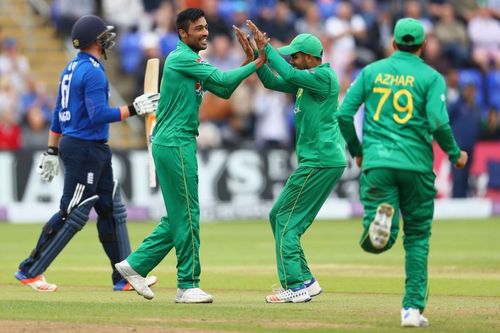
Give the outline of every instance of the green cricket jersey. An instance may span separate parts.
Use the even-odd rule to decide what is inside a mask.
[[[222,98],[229,98],[240,82],[254,72],[256,68],[253,62],[244,66],[231,71],[223,72],[202,60],[199,55],[180,40],[176,49],[170,53],[165,62],[162,78],[159,104],[157,112],[157,122],[153,134],[155,144],[166,146],[183,146],[194,140],[198,134],[199,119],[198,115],[203,93],[207,90]]]
[[[451,132],[446,104],[446,86],[443,77],[416,55],[401,51],[397,51],[389,57],[366,66],[348,90],[340,107],[339,118],[340,126],[353,156],[363,155],[362,169],[384,167],[423,172],[432,171],[433,159],[432,140],[434,135],[440,145],[448,154],[454,164],[461,154]],[[353,117],[362,103],[366,103],[363,127],[363,142],[362,149],[355,133],[353,123]]]
[[[346,167],[345,143],[340,132],[335,114],[337,114],[339,86],[337,76],[331,69],[328,62],[307,70],[299,70],[294,68],[279,55],[270,44],[266,44],[265,51],[269,63],[280,76],[275,76],[267,66],[262,66],[257,72],[264,86],[269,89],[296,94],[296,100],[294,114],[296,133],[296,152],[299,166],[320,167]]]

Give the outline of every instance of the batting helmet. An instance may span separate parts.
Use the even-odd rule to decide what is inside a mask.
[[[104,50],[108,49],[115,45],[116,33],[112,32],[115,27],[106,25],[104,21],[100,17],[93,15],[86,15],[77,20],[73,26],[71,35],[73,46],[78,49],[83,49],[89,46],[92,42],[97,41],[101,45]]]

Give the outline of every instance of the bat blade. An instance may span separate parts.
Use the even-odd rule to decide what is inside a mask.
[[[149,186],[155,189],[156,185],[156,175],[154,161],[152,155],[152,145],[153,133],[154,127],[156,123],[156,114],[150,113],[146,115],[145,126],[146,126],[145,130],[148,150],[148,170]],[[148,60],[146,66],[144,82],[144,93],[158,93],[159,67],[159,58],[152,58]]]

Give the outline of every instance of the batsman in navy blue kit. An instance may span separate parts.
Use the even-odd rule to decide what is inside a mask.
[[[113,270],[112,279],[114,290],[134,290],[115,269],[113,265],[123,260],[130,254],[130,246],[126,222],[126,208],[121,198],[118,183],[114,181],[111,161],[112,153],[107,143],[109,136],[109,123],[121,121],[132,116],[155,112],[158,104],[159,94],[145,94],[137,97],[132,105],[111,108],[108,103],[109,89],[105,71],[99,59],[106,56],[106,50],[114,46],[116,36],[112,26],[107,26],[101,18],[93,15],[86,15],[75,22],[72,31],[73,46],[81,51],[67,65],[61,75],[57,101],[49,133],[48,148],[41,158],[38,168],[42,180],[50,182],[59,172],[59,156],[65,165],[63,196],[60,201],[60,210],[52,216],[44,226],[35,248],[28,257],[20,264],[15,276],[21,283],[29,286],[37,291],[51,292],[57,290],[57,285],[47,282],[43,274],[49,266],[77,232],[83,228],[88,220],[90,211],[93,206],[98,214],[97,223],[98,235]],[[157,281],[155,277],[148,277],[150,285]]]

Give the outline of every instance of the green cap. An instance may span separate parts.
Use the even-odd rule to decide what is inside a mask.
[[[289,45],[282,47],[278,48],[279,52],[284,55],[290,55],[295,53],[300,52],[311,55],[315,57],[322,58],[323,48],[321,41],[315,36],[307,33],[303,33],[296,36]]]
[[[411,18],[403,18],[397,21],[394,31],[394,39],[396,44],[412,46],[413,45],[420,45],[424,43],[425,37],[425,33],[424,28],[421,22],[415,19]]]

